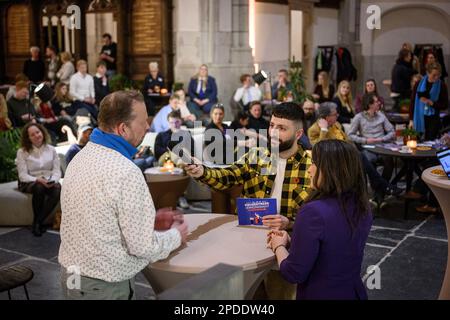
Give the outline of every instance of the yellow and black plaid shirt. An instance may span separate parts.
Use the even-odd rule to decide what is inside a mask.
[[[217,190],[225,190],[239,184],[243,186],[243,192],[241,196],[247,198],[270,198],[274,186],[274,182],[276,175],[276,165],[270,161],[270,153],[267,149],[257,148],[253,148],[238,161],[233,164],[228,168],[205,168],[203,176],[199,178],[200,181]],[[310,155],[299,146],[298,152],[286,161],[285,175],[282,190],[280,213],[292,220],[294,220],[299,207],[307,197],[310,181],[307,171],[309,167],[312,163]]]

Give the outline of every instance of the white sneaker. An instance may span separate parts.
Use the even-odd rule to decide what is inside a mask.
[[[188,202],[185,197],[180,197],[178,200],[178,206],[182,208],[183,209],[189,209],[190,207],[190,206]]]

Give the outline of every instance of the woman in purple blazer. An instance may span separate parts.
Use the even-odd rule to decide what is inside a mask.
[[[365,178],[359,154],[355,146],[344,141],[332,140],[326,140],[318,143],[314,146],[312,153],[313,164],[308,170],[311,180],[311,186],[313,190],[308,201],[299,209],[293,229],[292,240],[285,231],[271,231],[268,236],[268,241],[277,258],[281,274],[286,281],[297,284],[297,299],[367,299],[367,294],[360,275],[365,246],[372,222],[372,216],[369,205]]]

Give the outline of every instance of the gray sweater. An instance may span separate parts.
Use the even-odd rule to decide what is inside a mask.
[[[378,112],[372,117],[365,111],[364,111],[357,114],[352,120],[349,132],[349,136],[351,140],[357,143],[363,144],[367,143],[367,138],[382,138],[382,142],[387,142],[391,141],[395,139],[395,130],[393,125],[389,121],[386,116],[382,112]]]

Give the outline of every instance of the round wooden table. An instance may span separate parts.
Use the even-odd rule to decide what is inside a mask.
[[[238,226],[237,216],[221,214],[188,214],[184,216],[189,226],[189,233],[187,243],[171,254],[167,259],[153,263],[142,271],[157,294],[192,276],[202,272],[220,263],[242,267],[244,275],[244,296],[247,300],[252,298],[258,286],[276,262],[275,256],[270,249],[266,248],[266,236],[269,229],[258,227],[244,227]]]
[[[176,168],[177,170],[171,173],[165,172],[160,172],[160,167],[148,168],[144,173],[154,204],[156,209],[167,207],[176,208],[177,204],[178,198],[182,196],[186,190],[191,178],[184,174],[183,170]]]
[[[439,177],[432,174],[431,171],[434,169],[442,169],[441,165],[433,167],[427,169],[423,171],[422,177],[423,181],[428,185],[437,199],[441,208],[446,222],[447,234],[448,236],[450,233],[450,180],[446,177]],[[448,249],[447,266],[446,271],[444,279],[440,293],[439,298],[440,299],[450,300],[450,248]]]

